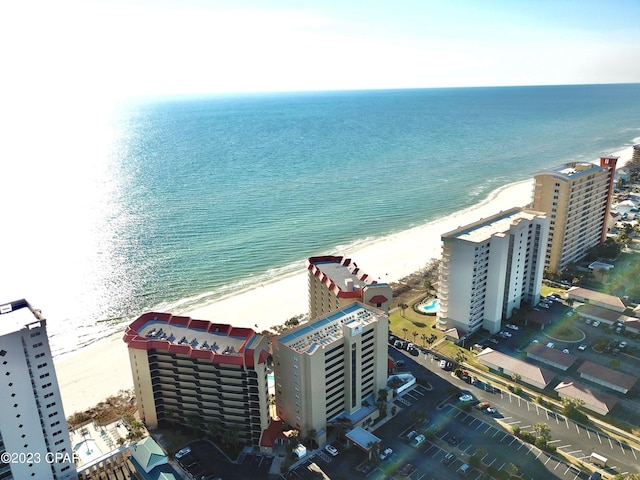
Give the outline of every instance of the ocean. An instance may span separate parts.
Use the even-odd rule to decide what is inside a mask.
[[[136,99],[100,116],[65,118],[46,127],[66,133],[43,136],[51,141],[38,143],[38,130],[27,135],[38,147],[39,156],[24,154],[9,173],[17,180],[0,195],[6,220],[2,289],[10,300],[25,297],[47,316],[54,355],[70,352],[120,329],[144,311],[155,309],[179,312],[301,269],[307,256],[337,252],[438,218],[479,202],[500,186],[528,179],[539,170],[569,161],[593,161],[640,141],[640,84],[237,94]]]

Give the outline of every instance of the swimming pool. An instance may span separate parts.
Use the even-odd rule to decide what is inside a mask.
[[[437,313],[439,306],[438,299],[434,299],[429,302],[418,305],[418,309],[428,314],[429,314],[433,315]]]

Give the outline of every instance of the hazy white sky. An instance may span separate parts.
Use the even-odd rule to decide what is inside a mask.
[[[0,10],[0,40],[3,46],[3,91],[15,99],[18,93],[104,98],[143,94],[249,91],[268,91],[551,84],[640,82],[640,0],[440,0],[282,0],[79,0],[35,1],[4,2]]]

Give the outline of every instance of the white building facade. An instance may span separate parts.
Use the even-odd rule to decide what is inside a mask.
[[[0,479],[66,479],[77,478],[69,434],[46,330],[46,320],[24,299],[0,305],[0,404],[3,410],[0,416],[0,451],[3,460],[0,464]]]
[[[543,275],[545,250],[549,228],[549,219],[541,212],[513,208],[509,210],[457,229],[442,235],[442,259],[439,275],[439,299],[438,326],[445,329],[456,328],[470,334],[482,328],[494,334],[500,330],[502,321],[511,317],[515,309],[520,308],[522,301],[533,305],[538,303]]]

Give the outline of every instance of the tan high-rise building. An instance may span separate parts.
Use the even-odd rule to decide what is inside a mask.
[[[375,402],[378,391],[386,386],[388,367],[388,317],[384,312],[356,302],[327,315],[300,326],[274,339],[273,350],[277,411],[279,417],[306,436],[310,430],[315,429],[320,445],[326,441],[327,426],[339,423],[346,427],[359,425],[366,427],[379,415]]]
[[[545,267],[554,272],[559,272],[570,264],[583,258],[589,249],[603,242],[606,238],[609,211],[613,189],[616,164],[618,157],[601,157],[600,166],[590,163],[575,162],[562,165],[540,172],[534,176],[535,181],[532,210],[545,212],[551,221],[545,261]]]
[[[357,301],[361,302],[388,313],[393,297],[392,287],[385,283],[379,283],[370,276],[362,271],[352,260],[341,256],[310,257],[307,262],[308,271],[309,299],[309,319],[315,319]]]
[[[257,446],[262,432],[269,424],[269,402],[267,380],[268,339],[248,328],[242,328],[163,313],[150,312],[142,315],[127,327],[124,338],[128,346],[139,415],[148,428],[154,429],[160,424],[182,424],[195,422],[205,433],[209,424],[217,421],[226,429],[235,428],[240,444]]]

